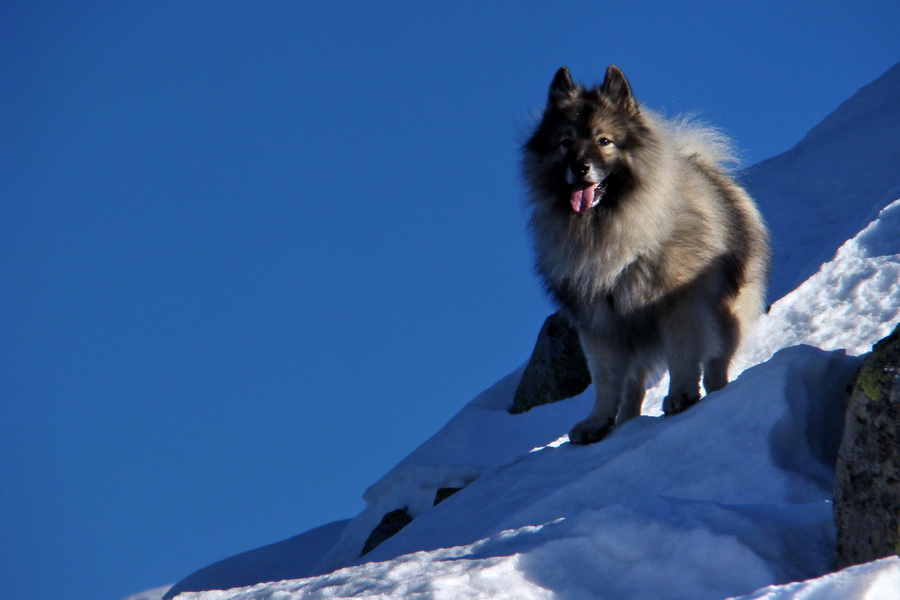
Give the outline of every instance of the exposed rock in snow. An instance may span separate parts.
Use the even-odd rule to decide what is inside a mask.
[[[549,316],[545,321],[540,331],[539,336],[515,394],[510,412],[515,413],[525,412],[533,407],[554,402],[572,397],[583,392],[591,382],[591,377],[577,332],[567,319],[557,312]]]
[[[900,325],[891,335],[878,343],[866,359],[857,375],[846,417],[846,427],[837,462],[834,507],[837,528],[837,564],[841,567],[867,562],[900,552],[900,426]]]

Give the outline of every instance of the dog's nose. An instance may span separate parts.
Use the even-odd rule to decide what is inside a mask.
[[[577,177],[583,177],[587,175],[590,170],[590,166],[587,162],[583,161],[576,161],[571,164],[571,170],[573,174]]]

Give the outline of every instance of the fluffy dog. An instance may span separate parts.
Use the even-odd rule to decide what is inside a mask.
[[[561,68],[554,77],[542,119],[523,147],[523,167],[529,193],[530,225],[538,275],[561,310],[577,328],[597,393],[590,416],[574,426],[569,435],[573,445],[600,441],[613,426],[640,414],[649,375],[663,365],[670,371],[670,389],[662,407],[668,416],[685,410],[700,400],[700,378],[708,395],[728,383],[728,367],[744,331],[763,309],[769,258],[768,234],[754,201],[722,168],[728,159],[727,142],[718,132],[695,125],[665,121],[638,104],[622,71],[610,65],[602,85],[590,89],[574,83],[567,68]]]

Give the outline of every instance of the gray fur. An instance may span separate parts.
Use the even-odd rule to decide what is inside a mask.
[[[649,375],[662,364],[670,370],[670,388],[663,407],[667,415],[684,411],[699,400],[701,375],[707,394],[727,384],[727,369],[744,331],[763,309],[769,255],[767,230],[753,201],[724,171],[722,164],[729,159],[727,140],[715,131],[695,125],[665,121],[639,105],[633,98],[630,86],[618,67],[609,66],[603,85],[590,89],[574,84],[565,66],[556,73],[541,122],[524,147],[523,169],[529,190],[530,224],[538,274],[549,292],[578,329],[594,383],[596,398],[592,413],[569,432],[572,443],[583,444],[601,440],[615,424],[639,415]]]

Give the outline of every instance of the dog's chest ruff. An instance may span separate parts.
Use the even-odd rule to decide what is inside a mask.
[[[553,269],[542,269],[542,275],[548,288],[559,304],[563,307],[578,321],[587,326],[598,326],[604,322],[628,318],[635,316],[657,300],[659,278],[652,260],[643,256],[624,253],[621,248],[607,248],[605,252],[595,252],[588,250],[578,254],[567,256],[568,260],[554,260],[560,257],[554,257],[544,265],[553,265]]]

